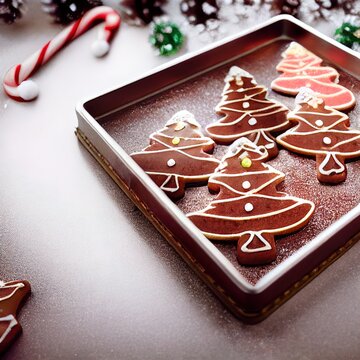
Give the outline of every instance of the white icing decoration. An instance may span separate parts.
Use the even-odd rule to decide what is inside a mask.
[[[20,97],[25,100],[28,101],[35,99],[39,94],[39,88],[37,84],[34,81],[30,80],[24,80],[17,88]]]
[[[178,122],[188,122],[188,123],[197,127],[200,128],[200,125],[196,120],[193,114],[186,110],[182,110],[174,114],[171,119],[167,121],[166,126],[169,126]]]
[[[170,167],[176,166],[175,165],[176,163],[174,159],[169,159],[167,162],[167,166]]]
[[[1,282],[0,284],[0,288],[14,288],[14,289],[11,293],[4,297],[0,297],[0,302],[10,298],[13,296],[16,291],[25,286],[23,283],[9,284],[8,284]]]
[[[253,126],[257,124],[257,120],[255,118],[251,118],[248,120],[248,124],[251,126]]]
[[[180,189],[178,179],[178,175],[176,175],[170,174],[164,182],[160,187],[163,190],[169,192],[175,192]],[[166,186],[171,180],[171,179],[174,175],[175,179],[175,183],[177,185],[174,187],[170,187]]]
[[[330,145],[332,142],[331,138],[327,137],[324,137],[323,139],[323,143],[327,145]]]
[[[319,127],[322,127],[324,124],[322,120],[319,119],[315,121],[315,125]]]
[[[247,72],[239,67],[235,66],[232,66],[229,70],[228,74],[225,78],[225,82],[228,82],[234,79],[239,80],[243,77],[252,78],[252,75]]]
[[[242,106],[243,106],[244,109],[246,109],[250,107],[250,103],[248,102],[244,102]]]
[[[247,253],[252,253],[266,251],[271,250],[272,248],[268,241],[263,237],[261,233],[255,232],[249,232],[250,236],[248,240],[242,245],[241,250],[242,252]],[[255,236],[264,244],[262,247],[258,248],[248,248],[248,245],[253,241]]]
[[[345,167],[343,163],[340,162],[335,153],[331,152],[328,152],[325,158],[322,162],[319,167],[319,171],[322,175],[326,175],[327,176],[333,174],[331,173],[339,174],[343,173],[345,171]],[[339,167],[340,168],[336,169],[324,170],[324,169],[330,160],[332,158]]]
[[[244,207],[245,211],[247,212],[251,212],[254,208],[254,206],[250,203],[246,203]]]
[[[251,187],[251,183],[249,181],[245,181],[242,183],[242,187],[247,190],[248,189]]]
[[[7,328],[1,336],[0,339],[0,343],[2,343],[6,338],[11,331],[12,328],[18,324],[18,322],[17,321],[13,315],[6,315],[8,316],[0,317],[0,322],[9,322],[9,324]]]
[[[241,137],[232,143],[224,157],[224,159],[230,157],[234,156],[234,154],[239,153],[241,150],[242,152],[239,158],[241,160],[248,156],[247,150],[254,152],[262,156],[261,158],[267,157],[267,151],[263,146],[259,146],[245,137]]]

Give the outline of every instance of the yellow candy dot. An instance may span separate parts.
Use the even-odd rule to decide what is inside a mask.
[[[245,168],[250,168],[252,164],[252,162],[250,158],[246,157],[242,159],[241,162],[241,166]]]
[[[174,129],[176,130],[174,131],[178,131],[184,129],[186,125],[185,124],[185,123],[181,121],[179,122],[178,122]]]
[[[180,138],[178,137],[174,137],[172,140],[172,144],[177,145],[180,143]]]

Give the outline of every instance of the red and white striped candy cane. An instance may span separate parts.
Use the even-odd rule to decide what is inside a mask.
[[[3,82],[4,89],[7,95],[18,101],[29,101],[35,99],[38,95],[39,91],[38,87],[34,81],[28,80],[42,65],[46,63],[60,50],[70,42],[85,32],[98,21],[104,21],[104,25],[99,31],[97,40],[92,45],[92,52],[97,57],[103,56],[109,51],[110,47],[109,43],[112,37],[118,29],[121,21],[118,12],[109,7],[104,6],[100,6],[92,9],[85,13],[83,17],[67,27],[51,40],[47,43],[38,51],[25,60],[24,62],[13,67],[6,73]]]

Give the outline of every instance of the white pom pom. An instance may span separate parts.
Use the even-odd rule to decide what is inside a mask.
[[[30,80],[26,80],[21,83],[17,88],[19,96],[24,100],[29,101],[34,99],[38,96],[39,92],[39,90],[38,86],[34,81]]]
[[[110,49],[110,46],[108,42],[102,39],[98,40],[97,40],[92,44],[91,49],[92,52],[94,56],[98,57],[102,57],[108,53]]]

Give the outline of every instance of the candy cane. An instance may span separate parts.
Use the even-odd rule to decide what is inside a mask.
[[[118,29],[121,21],[118,13],[110,7],[100,6],[92,9],[85,13],[83,17],[67,27],[51,40],[47,43],[38,51],[25,60],[24,62],[13,67],[6,73],[3,83],[4,89],[7,95],[18,101],[29,101],[35,99],[38,95],[39,91],[38,87],[34,81],[28,80],[42,65],[46,63],[60,50],[70,42],[88,30],[96,22],[103,20],[105,25],[99,30],[98,38],[92,45],[92,52],[97,57],[102,57],[109,51],[110,47],[109,43],[112,37]]]

